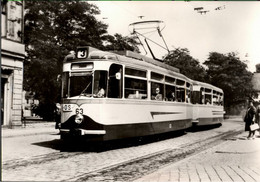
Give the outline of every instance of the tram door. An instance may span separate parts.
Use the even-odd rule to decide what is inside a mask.
[[[1,125],[5,124],[4,123],[4,117],[5,103],[4,104],[5,96],[5,87],[7,80],[7,78],[1,78]]]
[[[112,64],[109,70],[109,76],[108,93],[108,97],[111,98],[122,98],[122,79],[122,65],[114,64]]]
[[[191,101],[193,105],[193,123],[198,123],[199,121],[199,111],[200,113],[199,107],[198,107],[200,103],[201,97],[200,87],[198,86],[193,86],[193,88],[191,96]]]

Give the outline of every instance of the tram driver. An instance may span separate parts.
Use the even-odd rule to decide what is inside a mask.
[[[98,99],[99,98],[103,98],[105,95],[105,91],[102,87],[99,87],[98,91],[99,90],[97,94]]]

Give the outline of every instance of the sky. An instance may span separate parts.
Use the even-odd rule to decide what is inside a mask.
[[[130,36],[132,28],[131,23],[143,21],[159,20],[165,22],[158,25],[162,29],[162,34],[169,49],[172,50],[176,48],[186,48],[190,51],[190,55],[202,63],[207,60],[210,52],[216,52],[226,54],[232,52],[238,53],[240,60],[247,61],[248,70],[252,72],[256,72],[255,65],[260,63],[260,2],[230,1],[212,1],[208,2],[204,1],[187,2],[161,1],[96,1],[92,3],[97,5],[102,13],[96,17],[101,21],[108,24],[108,33],[113,34],[118,33],[124,36]],[[160,58],[165,55],[168,51],[155,46],[155,44],[151,44],[157,57]],[[163,41],[156,32],[145,34],[151,39],[163,45]],[[202,11],[209,11],[206,13],[199,13],[193,8],[203,7]],[[140,33],[148,32],[156,29],[150,29],[140,30],[135,27]],[[145,27],[155,27],[155,24],[143,25]],[[142,48],[140,48],[141,52],[145,54]],[[214,10],[219,7],[220,10]],[[148,53],[147,57],[151,57]],[[143,16],[141,19],[139,16]]]

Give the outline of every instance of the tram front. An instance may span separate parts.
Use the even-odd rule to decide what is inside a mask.
[[[62,101],[61,124],[60,132],[62,140],[63,139],[80,136],[86,136],[87,139],[94,140],[103,140],[106,133],[104,126],[100,121],[100,112],[102,104],[108,93],[107,81],[108,79],[108,72],[110,68],[112,63],[108,61],[103,61],[99,59],[101,58],[90,56],[89,53],[89,47],[85,48],[78,49],[76,56],[72,55],[67,56],[64,61],[63,67],[62,84]]]

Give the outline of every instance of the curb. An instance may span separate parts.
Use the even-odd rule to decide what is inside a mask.
[[[29,124],[25,127],[16,128],[12,129],[6,128],[2,128],[1,133],[2,138],[23,137],[26,136],[38,135],[49,134],[56,134],[60,132],[56,129],[55,128],[55,123],[50,123],[42,122],[40,123],[36,122],[38,123],[31,123]]]
[[[43,132],[36,132],[28,133],[14,134],[3,134],[2,132],[2,138],[10,138],[21,137],[30,136],[37,135],[52,134],[57,134],[58,136],[58,132],[52,131],[47,131]]]

